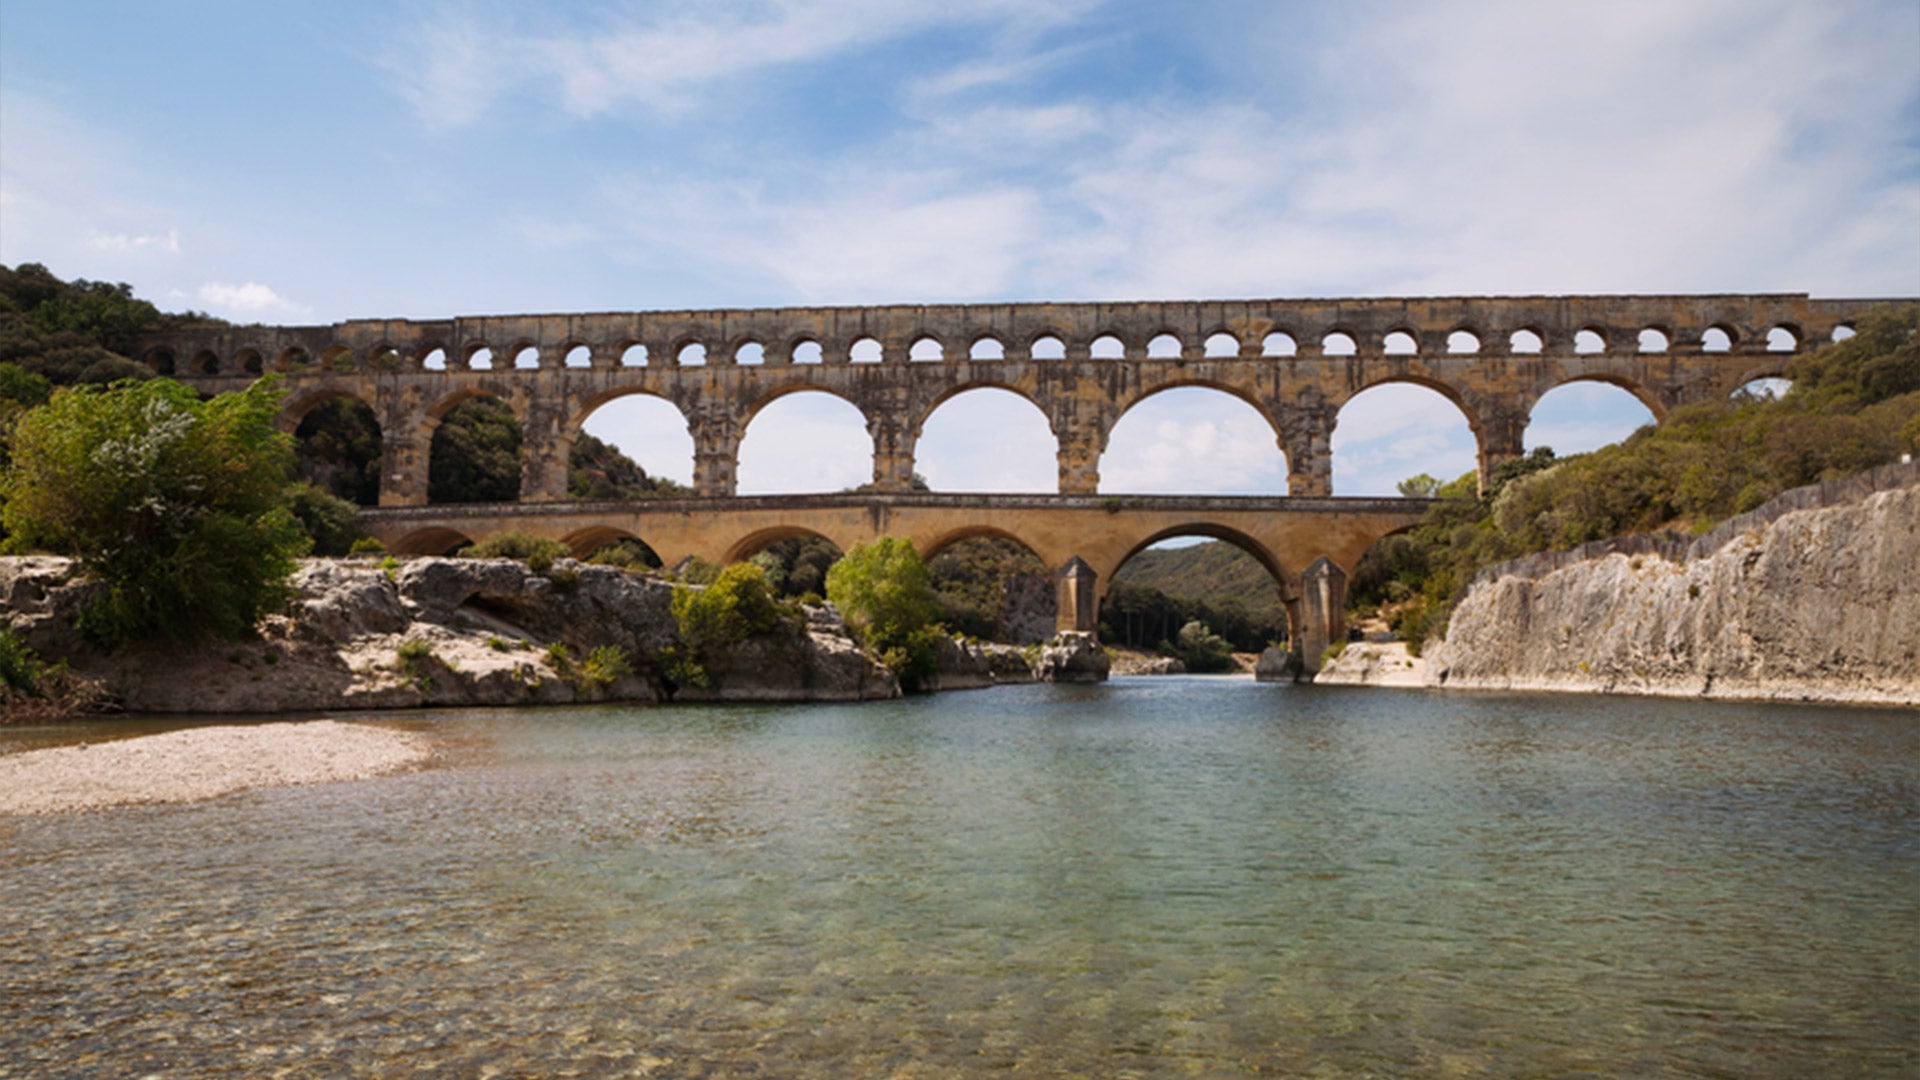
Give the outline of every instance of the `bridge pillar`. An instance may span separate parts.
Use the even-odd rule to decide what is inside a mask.
[[[1078,556],[1073,556],[1055,575],[1058,595],[1056,630],[1060,632],[1096,632],[1098,618],[1098,573],[1087,563]]]
[[[521,478],[520,501],[528,503],[565,501],[567,495],[571,442],[563,436],[564,419],[558,410],[542,408],[535,404],[522,422]]]
[[[1063,494],[1093,495],[1098,491],[1099,474],[1098,466],[1104,440],[1099,432],[1070,429],[1059,437],[1057,456],[1059,475],[1058,493]]]
[[[391,424],[383,427],[380,452],[380,479],[378,501],[379,506],[424,506],[428,504],[429,463],[432,431],[430,426]]]
[[[1300,659],[1302,672],[1311,674],[1320,670],[1327,649],[1332,643],[1346,639],[1347,573],[1322,555],[1304,571],[1299,602],[1299,627],[1295,650]]]
[[[914,452],[917,436],[899,417],[885,413],[869,416],[867,427],[874,444],[873,487],[878,492],[901,493],[911,491],[914,466]]]
[[[730,496],[736,493],[739,444],[742,436],[741,425],[729,414],[721,412],[706,412],[693,415],[688,423],[695,447],[693,480],[696,493],[701,496]]]
[[[1324,404],[1311,407],[1296,407],[1276,410],[1280,426],[1279,445],[1286,457],[1289,469],[1288,492],[1290,496],[1326,497],[1332,495],[1331,468],[1331,437],[1337,423],[1338,411],[1334,406]]]
[[[1530,418],[1528,410],[1523,407],[1510,407],[1484,411],[1475,430],[1478,446],[1477,458],[1479,488],[1483,494],[1491,484],[1494,470],[1501,463],[1524,456],[1524,434]]]

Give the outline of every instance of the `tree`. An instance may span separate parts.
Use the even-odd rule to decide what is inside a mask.
[[[380,479],[381,431],[371,408],[357,398],[342,396],[324,400],[307,412],[295,432],[298,477],[338,498],[361,507],[378,504]]]
[[[520,497],[522,428],[510,407],[497,399],[481,397],[464,402],[447,413],[433,434],[430,451],[429,476],[429,502],[438,503],[512,502]]]
[[[1405,479],[1397,483],[1397,490],[1400,496],[1408,498],[1434,498],[1442,485],[1442,481],[1426,473],[1421,473]]]
[[[72,554],[102,589],[82,612],[79,629],[102,646],[148,637],[175,640],[240,636],[290,596],[288,579],[308,540],[286,504],[292,441],[273,426],[282,394],[270,379],[208,401],[170,379],[68,389],[19,419],[10,436],[11,464],[0,490],[7,500],[2,517],[14,549],[36,547]]]
[[[831,567],[826,576],[827,597],[839,608],[853,634],[899,674],[904,684],[916,685],[934,672],[937,661],[936,643],[939,631],[933,624],[939,610],[930,573],[909,540],[883,536],[870,544],[857,546]]]

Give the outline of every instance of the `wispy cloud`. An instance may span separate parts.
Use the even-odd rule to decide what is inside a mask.
[[[177,254],[181,250],[178,229],[172,229],[163,234],[141,235],[95,233],[87,238],[85,242],[88,247],[98,251],[126,254],[155,251]]]
[[[211,282],[201,286],[197,293],[199,301],[207,306],[211,313],[243,319],[257,319],[264,316],[279,317],[303,317],[311,314],[311,308],[280,296],[272,288],[256,282],[234,285]]]

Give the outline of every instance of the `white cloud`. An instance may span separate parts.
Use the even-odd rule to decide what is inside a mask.
[[[86,245],[94,250],[123,254],[130,254],[151,251],[160,251],[173,254],[180,253],[179,231],[175,229],[158,235],[96,234],[87,237]]]
[[[201,285],[197,292],[200,302],[207,305],[210,313],[241,319],[257,319],[264,316],[281,317],[303,317],[311,314],[311,308],[291,301],[278,295],[268,286],[254,282],[236,285],[211,282]]]
[[[1223,392],[1194,388],[1181,388],[1158,393],[1134,406],[1114,426],[1099,466],[1101,493],[1227,494],[1284,494],[1287,489],[1287,467],[1272,427],[1251,406]]]
[[[702,103],[709,94],[769,69],[828,61],[856,50],[939,27],[981,23],[1032,32],[1034,27],[1058,24],[1094,5],[1084,0],[953,0],[940,4],[904,4],[891,0],[769,0],[751,5],[688,3],[605,9],[591,25],[566,25],[551,17],[538,26],[513,25],[467,8],[442,4],[410,28],[382,61],[423,123],[437,129],[476,123],[499,97],[528,83],[556,96],[561,107],[577,117],[594,117],[634,104],[655,112],[678,113]],[[977,82],[997,79],[990,66],[971,75]]]

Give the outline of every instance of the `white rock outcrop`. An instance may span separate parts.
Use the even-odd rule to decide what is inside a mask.
[[[1732,540],[1712,554],[1679,564],[1654,555],[1609,555],[1539,576],[1510,575],[1476,583],[1452,614],[1445,641],[1428,645],[1428,685],[1462,688],[1571,690],[1733,698],[1920,705],[1920,486],[1881,491],[1851,505],[1791,512]]]

